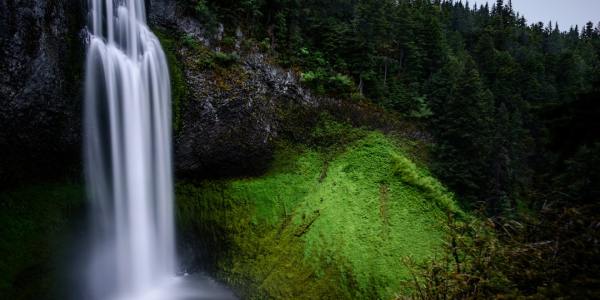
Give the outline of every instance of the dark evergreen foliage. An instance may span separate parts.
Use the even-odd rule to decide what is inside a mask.
[[[527,25],[526,19],[513,10],[510,1],[498,1],[492,6],[471,7],[468,2],[415,0],[333,0],[329,1],[267,0],[229,1],[187,0],[207,26],[215,26],[217,20],[226,24],[225,28],[247,28],[249,35],[259,41],[266,41],[272,53],[280,63],[301,70],[303,81],[317,92],[360,99],[365,97],[376,103],[427,124],[437,143],[433,162],[437,175],[446,181],[468,206],[483,203],[491,214],[511,213],[530,188],[534,157],[545,156],[547,124],[540,113],[557,106],[569,106],[579,95],[591,92],[600,67],[600,29],[590,22],[579,32],[577,27],[561,33],[557,23]]]
[[[466,207],[481,208],[490,216],[508,220],[530,220],[522,216],[524,211],[533,212],[536,220],[520,232],[519,246],[552,243],[553,247],[541,248],[539,266],[529,266],[528,276],[519,277],[509,271],[525,266],[526,255],[510,255],[505,262],[511,266],[493,272],[507,272],[505,279],[515,283],[515,287],[527,294],[554,296],[589,287],[598,266],[597,250],[587,253],[582,248],[597,249],[598,235],[588,229],[598,225],[598,164],[600,77],[600,24],[587,23],[581,30],[576,26],[563,32],[556,22],[532,24],[512,8],[511,1],[498,0],[494,5],[473,6],[467,2],[433,0],[249,0],[245,1],[187,0],[209,27],[223,21],[226,29],[245,28],[250,37],[267,45],[272,56],[281,64],[300,71],[304,83],[318,93],[371,101],[426,126],[434,138],[432,165],[434,171],[456,194]],[[566,235],[573,235],[573,242],[562,242]],[[560,261],[549,257],[551,251],[556,251]],[[574,274],[576,266],[581,266],[581,274]],[[592,296],[578,291],[575,295]]]

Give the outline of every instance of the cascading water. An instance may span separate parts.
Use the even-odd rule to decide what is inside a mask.
[[[90,15],[89,26],[90,38],[86,64],[85,143],[86,172],[88,189],[93,202],[93,220],[95,243],[91,261],[89,282],[94,297],[104,299],[116,296],[146,299],[140,296],[176,275],[176,267],[173,212],[173,187],[171,159],[171,137],[170,84],[166,59],[158,40],[146,25],[144,0],[89,0]]]
[[[89,0],[89,44],[86,66],[86,93],[84,135],[86,178],[89,196],[92,200],[92,244],[84,299],[134,299],[139,300],[206,299],[235,299],[233,293],[206,276],[198,274],[184,278],[176,276],[176,262],[173,211],[173,190],[171,140],[170,84],[166,59],[158,40],[146,25],[144,0]]]

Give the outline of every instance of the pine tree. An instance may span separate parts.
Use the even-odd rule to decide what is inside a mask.
[[[468,203],[475,205],[479,198],[489,186],[490,174],[487,167],[490,161],[492,136],[493,97],[490,91],[485,89],[474,62],[467,56],[464,63],[455,58],[451,58],[441,71],[435,77],[430,86],[431,105],[433,112],[432,122],[437,141],[434,152],[436,159],[435,172]]]
[[[583,30],[582,31],[582,38],[585,39],[590,39],[594,38],[594,24],[590,21],[588,22],[587,22]]]

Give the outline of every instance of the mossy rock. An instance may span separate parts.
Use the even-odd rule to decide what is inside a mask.
[[[153,29],[154,33],[160,41],[166,56],[169,68],[169,73],[171,81],[172,103],[172,115],[173,129],[176,133],[181,127],[181,111],[183,103],[187,96],[187,88],[183,71],[183,67],[177,55],[177,51],[181,46],[181,41],[176,36],[169,34],[167,30],[156,28]]]

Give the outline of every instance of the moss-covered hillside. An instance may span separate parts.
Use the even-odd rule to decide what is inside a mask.
[[[406,292],[404,282],[412,278],[403,262],[409,257],[418,262],[422,262],[440,253],[445,231],[443,225],[446,211],[457,211],[452,198],[439,183],[428,175],[427,171],[413,163],[401,143],[381,133],[351,128],[332,121],[324,121],[312,134],[316,144],[301,145],[282,142],[277,145],[275,158],[269,171],[260,177],[178,184],[177,191],[180,224],[185,234],[209,235],[198,237],[216,249],[221,248],[226,253],[216,256],[218,277],[231,285],[247,298],[298,299],[327,299],[370,298],[390,299],[399,293]],[[333,141],[326,145],[321,141]]]

